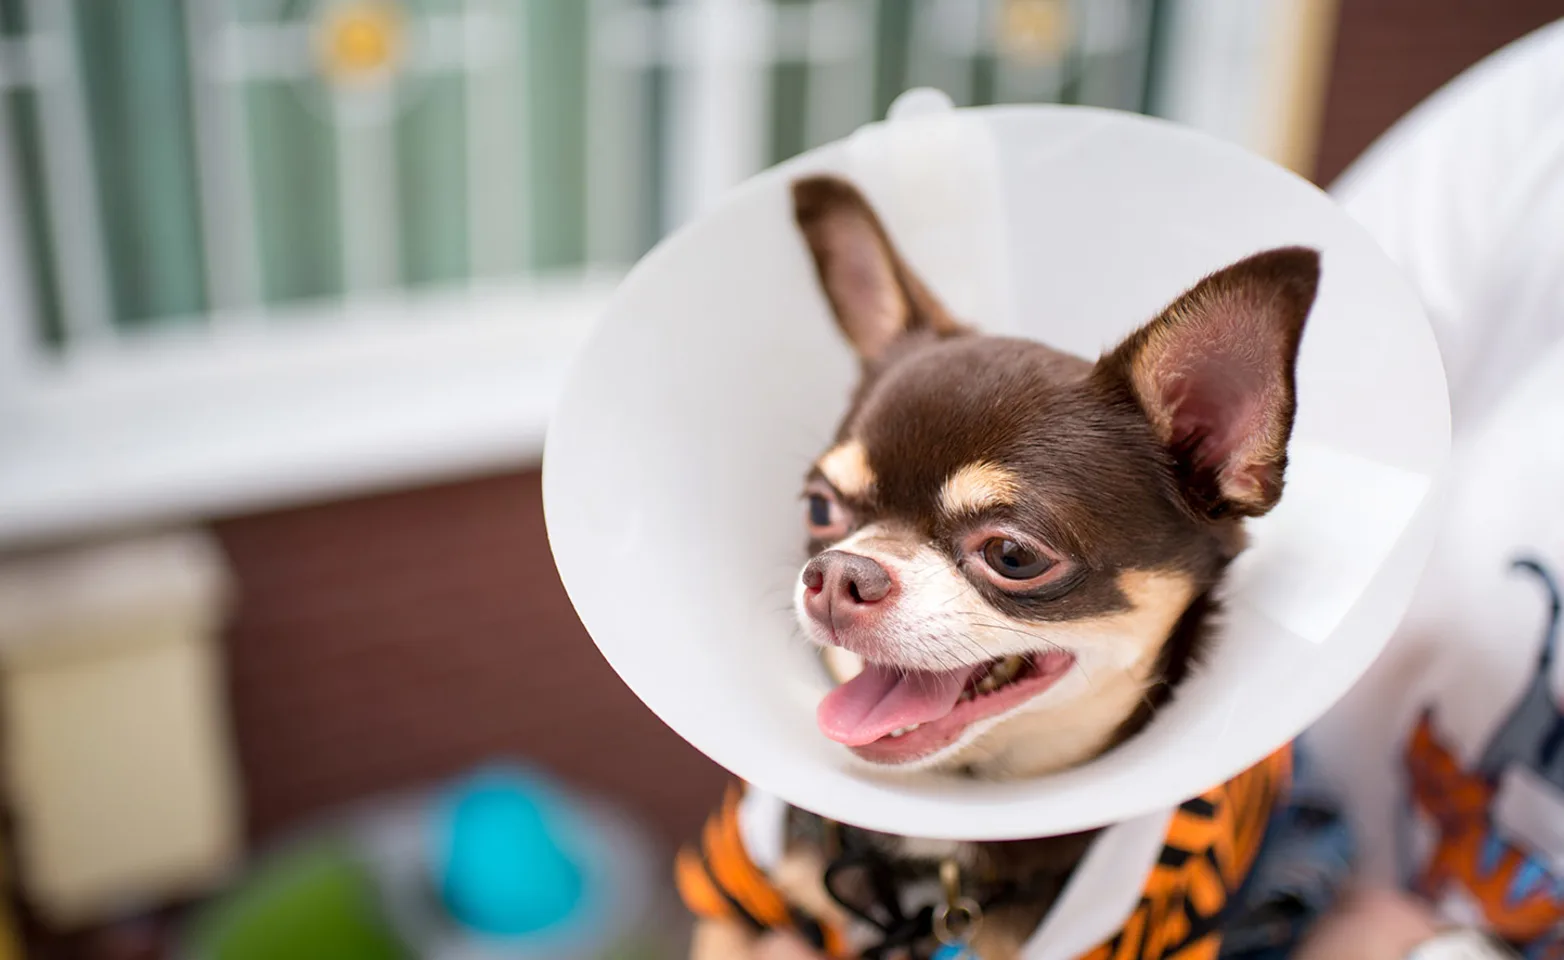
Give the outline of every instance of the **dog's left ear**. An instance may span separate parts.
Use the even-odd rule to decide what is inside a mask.
[[[1186,497],[1197,510],[1209,517],[1262,515],[1272,508],[1281,495],[1295,408],[1295,364],[1304,324],[1315,298],[1320,274],[1320,255],[1313,249],[1289,246],[1256,254],[1207,277],[1100,361],[1095,375],[1118,389],[1127,385],[1170,454]]]

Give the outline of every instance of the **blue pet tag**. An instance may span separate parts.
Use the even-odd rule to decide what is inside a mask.
[[[976,954],[968,950],[964,945],[956,944],[947,944],[939,947],[932,956],[932,960],[979,960]]]

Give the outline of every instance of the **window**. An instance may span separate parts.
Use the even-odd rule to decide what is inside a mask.
[[[1218,77],[1250,76],[1279,19],[1272,9],[1211,29],[1228,0],[473,0],[0,0],[0,450],[0,543],[163,517],[238,509],[533,458],[564,361],[623,270],[667,231],[747,174],[876,119],[905,87],[938,85],[960,103],[1060,101],[1178,114],[1177,98],[1201,104],[1199,75],[1211,86],[1213,36],[1251,57]],[[1244,6],[1287,9],[1301,0]]]

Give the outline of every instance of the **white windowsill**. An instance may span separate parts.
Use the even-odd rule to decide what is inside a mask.
[[[544,429],[569,362],[618,278],[598,276],[357,305],[352,313],[327,317],[273,316],[264,328],[233,319],[215,325],[221,335],[167,336],[74,358],[65,368],[37,372],[0,400],[0,548],[77,537],[120,528],[202,519],[533,464],[540,459]]]

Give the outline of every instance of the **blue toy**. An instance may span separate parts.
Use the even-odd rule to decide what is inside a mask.
[[[581,835],[561,796],[543,779],[516,771],[490,769],[456,786],[436,814],[433,870],[443,903],[454,918],[477,933],[498,937],[518,937],[550,930],[578,916],[588,895]]]

